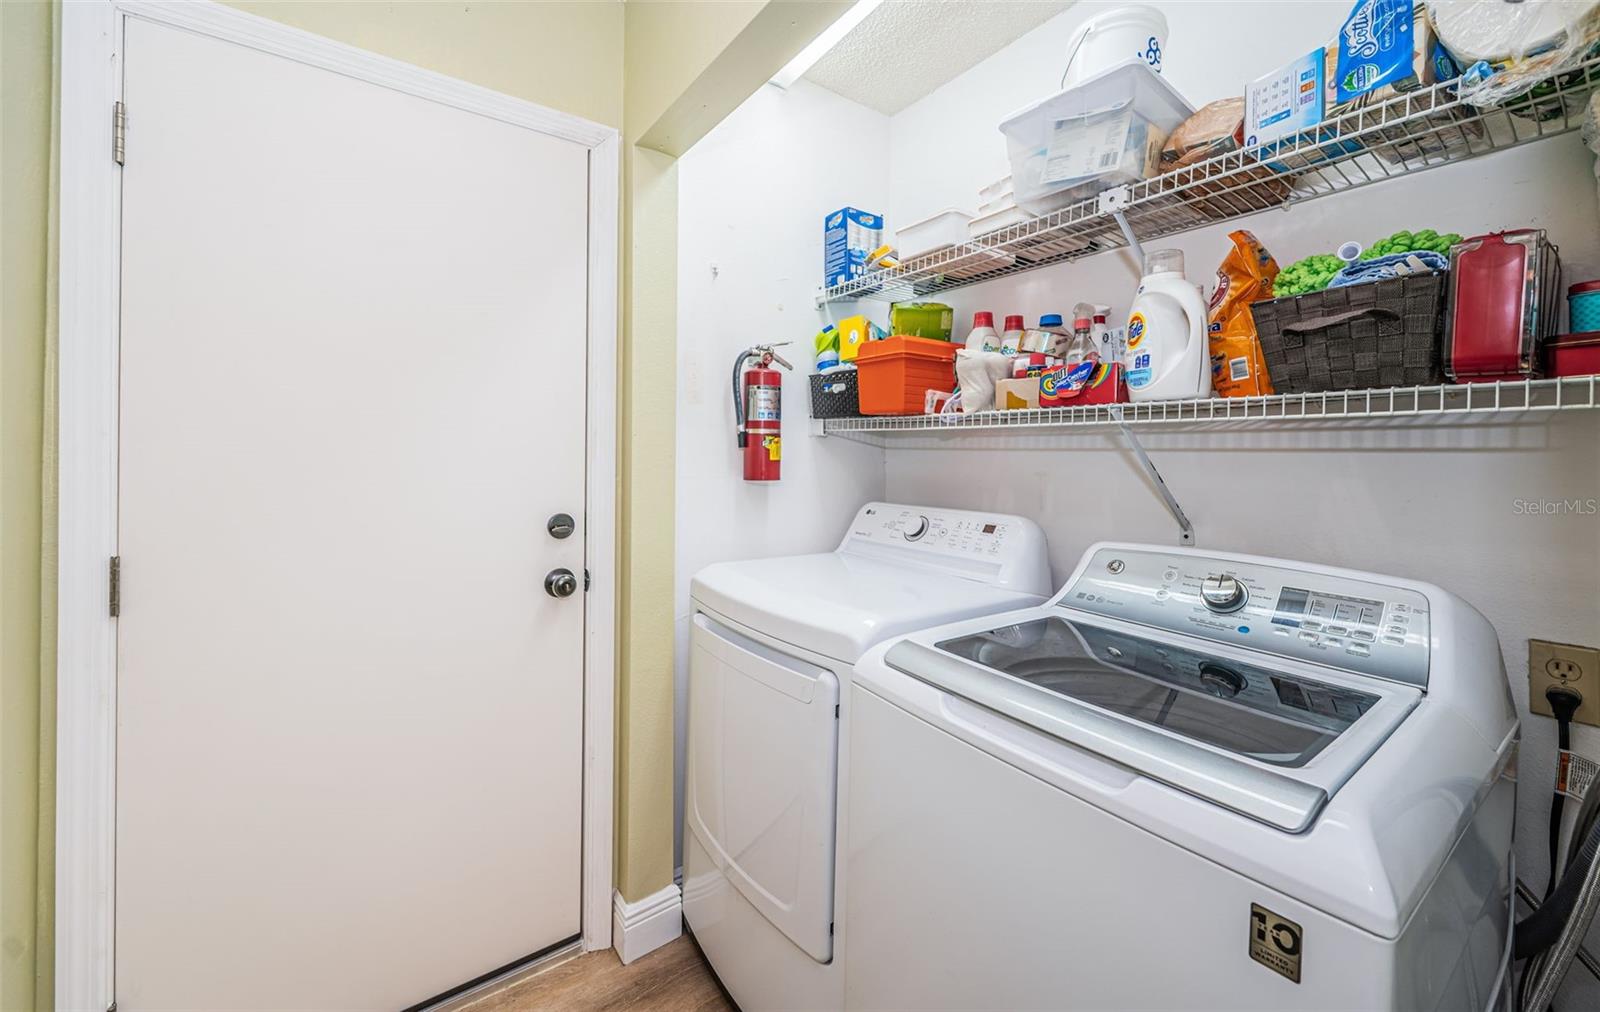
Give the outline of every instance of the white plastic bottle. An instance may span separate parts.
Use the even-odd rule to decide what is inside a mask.
[[[1121,362],[1121,349],[1114,347],[1112,333],[1108,326],[1110,307],[1098,304],[1093,306],[1092,327],[1091,334],[1099,346],[1101,361]]]
[[[1212,381],[1206,334],[1206,305],[1197,288],[1184,278],[1184,262],[1181,250],[1156,250],[1146,256],[1144,275],[1131,306],[1123,361],[1130,400],[1137,401],[1206,398],[1212,395]]]
[[[993,313],[980,311],[975,313],[973,327],[966,340],[965,347],[970,351],[998,352],[1001,347],[1001,340],[993,325]]]
[[[1007,315],[1004,319],[1005,324],[1001,339],[1001,351],[1008,355],[1016,355],[1021,349],[1022,338],[1025,331],[1024,318],[1020,315]]]

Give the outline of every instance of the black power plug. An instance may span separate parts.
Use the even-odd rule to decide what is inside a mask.
[[[1563,682],[1546,687],[1545,696],[1558,723],[1558,746],[1562,753],[1570,749],[1570,729],[1573,718],[1583,701],[1581,693]],[[1549,828],[1549,848],[1550,876],[1545,898],[1548,899],[1561,875],[1557,865],[1562,818],[1565,796],[1557,791],[1552,800]]]
[[[1544,693],[1554,716],[1562,726],[1569,726],[1584,699],[1579,691],[1563,683],[1558,683],[1549,686]],[[1563,748],[1568,746],[1563,744]]]

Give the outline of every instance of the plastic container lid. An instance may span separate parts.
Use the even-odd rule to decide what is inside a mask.
[[[1007,332],[1024,330],[1025,326],[1024,317],[1020,315],[1007,315],[1004,319],[1004,330]]]
[[[1593,280],[1574,284],[1570,286],[1567,293],[1569,297],[1577,295],[1596,291],[1600,291],[1600,280]]]
[[[974,328],[983,327],[988,327],[993,330],[993,316],[992,312],[975,312],[973,326]]]
[[[1061,315],[1057,314],[1048,314],[1040,317],[1039,324],[1040,328],[1044,328],[1054,326],[1058,327],[1062,325],[1063,319]]]
[[[1175,249],[1152,250],[1145,258],[1144,271],[1145,275],[1160,273],[1175,273],[1183,275],[1185,267],[1184,255],[1181,250]]]

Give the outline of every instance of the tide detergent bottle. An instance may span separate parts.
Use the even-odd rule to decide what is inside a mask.
[[[1144,274],[1131,307],[1123,361],[1129,397],[1132,401],[1206,398],[1212,395],[1212,381],[1206,334],[1206,305],[1197,287],[1185,280],[1183,252],[1169,249],[1153,251],[1146,256]]]

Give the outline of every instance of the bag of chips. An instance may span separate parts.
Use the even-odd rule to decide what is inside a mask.
[[[1257,396],[1274,393],[1249,306],[1252,302],[1272,298],[1272,290],[1279,268],[1271,255],[1249,230],[1237,230],[1228,235],[1234,244],[1217,270],[1217,284],[1208,306],[1208,333],[1214,390],[1221,397]]]

